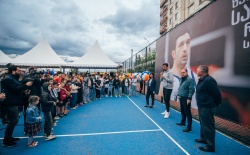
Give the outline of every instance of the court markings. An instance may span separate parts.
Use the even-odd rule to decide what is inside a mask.
[[[101,135],[105,135],[120,134],[132,133],[136,133],[151,132],[159,132],[162,130],[158,129],[155,129],[151,130],[139,130],[127,131],[111,132],[94,133],[79,134],[75,134],[59,135],[54,135],[57,137],[73,137],[86,136],[90,136]],[[34,138],[43,138],[43,136],[34,136]],[[26,139],[29,137],[17,137],[22,139]],[[0,139],[4,139],[2,138],[0,138]]]
[[[128,98],[141,112],[149,119],[163,132],[166,136],[180,148],[185,154],[190,155],[182,146],[178,143],[164,130],[149,116],[135,103],[132,99],[128,97]]]

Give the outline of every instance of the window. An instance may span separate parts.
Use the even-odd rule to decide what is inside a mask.
[[[175,20],[178,20],[178,11],[175,15]]]
[[[169,21],[169,25],[172,25],[172,17]]]
[[[172,6],[170,9],[170,14],[172,14],[173,10]]]
[[[193,14],[194,10],[194,5],[192,5],[188,7],[188,15],[191,16],[189,15]]]
[[[178,0],[175,4],[175,9],[178,9]]]

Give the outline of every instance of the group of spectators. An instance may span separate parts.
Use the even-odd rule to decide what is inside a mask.
[[[41,131],[41,122],[42,118],[39,111],[43,111],[44,123],[44,136],[46,141],[56,139],[52,132],[52,127],[57,125],[56,122],[61,118],[68,115],[68,104],[73,111],[78,107],[101,97],[121,97],[122,95],[129,96],[131,95],[136,96],[138,92],[142,90],[142,87],[137,87],[138,80],[143,81],[136,77],[130,77],[122,73],[111,76],[107,74],[103,75],[87,73],[83,75],[74,73],[70,75],[59,72],[53,76],[42,72],[37,72],[37,69],[33,67],[30,68],[28,73],[23,72],[19,66],[10,65],[7,70],[1,71],[1,91],[0,95],[2,124],[7,124],[3,141],[1,146],[10,147],[16,146],[19,139],[12,137],[14,129],[18,122],[20,110],[24,112],[24,133],[29,136],[27,147],[36,147],[39,142],[33,141],[33,136],[37,134]],[[200,77],[197,86],[194,80],[188,74],[188,70],[184,68],[181,71],[181,79],[177,95],[181,109],[181,122],[175,124],[182,126],[186,126],[186,118],[187,120],[187,127],[181,131],[186,132],[192,131],[191,101],[196,89],[196,97],[200,122],[201,126],[200,138],[194,141],[207,145],[199,148],[201,151],[215,152],[215,134],[214,113],[215,107],[221,103],[221,95],[216,82],[212,77],[208,75],[208,66],[199,66],[196,73]],[[169,70],[167,62],[163,66],[163,72],[159,73],[163,89],[164,100],[167,110],[163,112],[164,118],[169,118],[170,114],[170,98],[174,84],[174,74]],[[147,85],[146,103],[145,107],[153,108],[154,104],[154,99],[156,88],[156,81],[154,77],[154,73],[150,73]],[[153,100],[149,107],[149,99],[150,95]]]
[[[101,97],[120,97],[123,95],[127,96],[132,95],[137,95],[137,77],[132,78],[122,73],[117,73],[113,76],[106,74],[91,74],[85,73],[84,75],[75,73],[67,74],[61,72],[51,75],[48,71],[46,74],[43,72],[38,72],[36,67],[30,67],[27,73],[18,66],[12,65],[10,64],[7,69],[1,71],[1,91],[0,95],[1,107],[1,113],[2,123],[7,125],[5,130],[5,134],[2,145],[6,147],[15,147],[19,138],[12,137],[13,132],[19,120],[20,113],[23,112],[24,116],[24,134],[28,136],[28,147],[35,147],[39,143],[33,140],[33,136],[37,134],[41,131],[42,117],[44,117],[44,136],[46,141],[55,139],[56,138],[52,131],[53,127],[57,125],[58,120],[63,117],[68,115],[69,109],[74,110],[80,106],[97,99],[101,99]],[[42,110],[43,115],[40,114]]]

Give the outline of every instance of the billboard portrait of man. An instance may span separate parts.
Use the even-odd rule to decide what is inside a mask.
[[[176,101],[177,99],[178,90],[181,80],[181,71],[182,69],[186,69],[188,70],[188,74],[194,81],[194,87],[196,86],[197,76],[189,67],[187,64],[189,60],[190,54],[191,45],[190,47],[191,39],[189,33],[184,33],[177,38],[175,44],[175,48],[171,51],[171,55],[173,60],[173,65],[171,69],[174,75],[174,87],[171,96],[171,100],[172,100]],[[192,107],[197,108],[195,97],[193,97],[192,100]]]

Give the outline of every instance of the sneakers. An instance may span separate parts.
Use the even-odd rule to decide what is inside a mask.
[[[59,120],[60,118],[61,117],[57,116],[53,119],[55,120]]]
[[[74,110],[77,109],[75,108],[77,107],[74,107],[70,109]]]
[[[160,114],[165,115],[167,111],[165,109],[165,111]]]
[[[33,147],[37,146],[38,142],[36,141],[35,141],[31,142],[31,143],[26,146],[28,147]]]
[[[7,142],[3,140],[2,145],[4,147],[15,147],[17,145],[16,142],[15,142],[12,140],[7,141]]]
[[[50,136],[46,136],[45,139],[47,141],[52,140],[56,138],[54,135],[48,135]]]
[[[170,114],[170,112],[166,112],[164,116],[164,118],[169,118]]]

